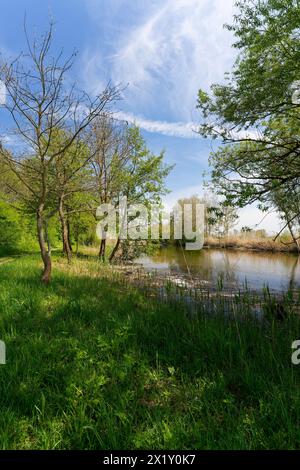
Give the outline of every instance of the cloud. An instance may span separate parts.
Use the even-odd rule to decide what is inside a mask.
[[[180,120],[190,120],[195,112],[197,93],[200,87],[207,89],[211,83],[222,80],[224,72],[232,61],[233,55],[231,47],[231,35],[225,32],[222,26],[224,22],[231,19],[231,1],[226,1],[226,9],[223,0],[175,0],[165,2],[140,26],[134,29],[129,36],[127,41],[115,58],[115,66],[112,71],[114,79],[129,84],[130,99],[138,97],[139,103],[156,116],[171,115]]]
[[[196,133],[197,125],[196,123],[172,122],[151,120],[135,115],[131,113],[121,112],[117,112],[114,116],[118,119],[130,122],[135,124],[140,127],[140,128],[149,132],[157,133],[169,136],[172,136],[184,138],[200,138],[199,134]]]
[[[133,6],[129,0],[102,0],[100,10],[98,0],[88,0],[90,16],[101,32],[100,44],[85,52],[83,59],[83,70],[88,87],[95,92],[101,91],[108,80],[125,85],[123,111],[118,113],[121,119],[134,122],[146,131],[165,135],[186,138],[200,138],[196,131],[200,121],[196,106],[198,88],[208,89],[213,82],[223,81],[225,71],[230,70],[235,54],[231,46],[233,35],[223,28],[225,22],[231,23],[234,10],[234,0],[167,0],[140,0]],[[250,131],[232,134],[232,138],[257,138],[257,133]]]
[[[25,151],[30,152],[30,148],[24,141],[20,136],[13,134],[0,134],[0,143],[4,144],[7,148],[12,150],[16,152],[23,152]]]
[[[91,83],[101,82],[105,70],[109,70],[110,78],[116,83],[129,84],[125,94],[127,110],[135,114],[146,116],[156,121],[164,121],[189,122],[195,120],[197,92],[199,88],[208,89],[211,83],[221,81],[225,71],[230,69],[235,55],[231,47],[232,38],[231,33],[223,29],[223,23],[232,21],[233,7],[234,0],[154,0],[147,2],[136,2],[136,16],[130,13],[130,1],[113,1],[115,16],[123,12],[123,19],[119,28],[113,30],[113,34],[105,41],[109,46],[110,54],[103,57],[103,36],[99,45],[87,52],[85,72]],[[95,13],[95,5],[99,4],[94,0],[92,12],[95,21],[103,28],[103,18]],[[105,15],[105,22],[113,22],[115,18]],[[105,6],[108,0],[104,0]]]
[[[199,127],[199,123],[195,122],[173,122],[147,119],[139,115],[135,115],[132,113],[120,111],[114,113],[115,118],[135,124],[142,129],[149,132],[157,133],[168,136],[185,138],[188,139],[196,139],[201,137],[198,131]],[[246,131],[239,131],[231,132],[230,135],[232,139],[248,139],[255,140],[261,137],[257,130],[248,130]]]

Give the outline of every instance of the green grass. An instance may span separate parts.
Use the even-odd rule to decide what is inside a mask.
[[[150,299],[129,285],[110,270],[94,261],[76,260],[70,268],[57,257],[52,284],[46,287],[39,283],[40,263],[38,257],[31,256],[0,265],[0,338],[7,343],[7,364],[0,367],[0,448],[5,449],[226,449],[300,449],[300,367],[291,365],[291,342],[300,337],[299,322],[293,318],[279,324],[245,319],[228,320],[223,315],[208,317],[200,314],[188,319],[180,304],[170,306]]]

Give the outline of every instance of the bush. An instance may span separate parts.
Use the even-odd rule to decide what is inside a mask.
[[[0,201],[0,256],[8,255],[17,253],[21,251],[30,251],[36,248],[36,244],[34,234],[34,225],[32,220],[28,217],[24,219],[18,211],[7,204],[7,203]]]

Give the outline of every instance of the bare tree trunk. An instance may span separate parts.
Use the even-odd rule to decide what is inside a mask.
[[[42,275],[42,282],[46,284],[50,283],[52,267],[51,258],[51,254],[47,248],[44,233],[44,225],[45,223],[43,211],[44,207],[41,203],[37,212],[37,227],[38,239],[41,253],[42,261],[43,259],[44,269]]]
[[[120,237],[118,237],[117,241],[111,253],[109,258],[109,262],[112,262],[115,256],[120,244]]]
[[[75,239],[76,245],[75,252],[76,256],[78,255],[79,245],[79,236],[77,232],[75,236],[76,237]]]
[[[68,216],[67,218],[67,222],[68,238],[68,242],[71,253],[73,252],[71,240],[71,235],[70,222]]]
[[[295,237],[294,231],[293,230],[292,225],[289,221],[288,223],[288,227],[294,243],[295,243],[295,244],[297,248],[298,253],[300,253],[300,242],[298,237]]]
[[[72,254],[69,243],[69,236],[68,225],[64,210],[63,199],[63,197],[60,197],[59,204],[59,214],[61,225],[62,236],[63,246],[63,253],[65,253],[67,257],[69,263],[70,263],[72,256]]]
[[[104,237],[101,241],[99,253],[99,258],[103,261],[105,261],[106,247],[106,240]]]
[[[45,239],[47,246],[49,256],[50,254],[51,256],[51,246],[48,230],[48,222],[46,219],[44,224],[45,230]]]
[[[109,260],[110,264],[112,262],[115,256],[120,245],[121,239],[121,233],[122,233],[124,229],[125,221],[126,218],[123,216],[120,223],[120,230],[117,241],[110,255]]]

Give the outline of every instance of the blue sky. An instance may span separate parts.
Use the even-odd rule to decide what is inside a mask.
[[[208,170],[208,157],[211,150],[216,144],[198,137],[195,133],[199,116],[196,108],[197,92],[199,88],[208,90],[211,83],[223,81],[224,72],[229,71],[235,57],[235,51],[231,48],[232,36],[222,25],[232,21],[234,0],[32,0],[2,0],[0,6],[0,50],[4,55],[14,57],[25,47],[23,24],[25,12],[29,31],[36,27],[37,33],[43,33],[51,16],[55,22],[55,47],[58,51],[62,46],[67,55],[75,48],[79,52],[70,78],[91,93],[101,91],[108,80],[124,86],[123,100],[118,105],[118,115],[129,121],[135,121],[141,128],[149,146],[155,153],[165,148],[167,161],[176,165],[168,180],[168,187],[173,191],[168,197],[168,203],[172,204],[177,198],[203,192],[201,183],[203,171]],[[259,216],[253,207],[242,211],[240,226],[255,224]],[[271,231],[276,229],[278,225],[274,217],[268,217],[261,226]]]

